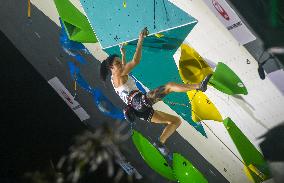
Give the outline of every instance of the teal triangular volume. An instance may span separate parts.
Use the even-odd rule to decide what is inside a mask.
[[[140,31],[145,27],[147,27],[151,35],[152,34],[177,27],[198,22],[192,17],[177,7],[173,4],[166,0],[121,0],[117,1],[113,0],[80,0],[82,5],[91,25],[95,31],[100,43],[103,48],[111,47],[123,42],[127,42],[137,39]]]
[[[183,83],[179,75],[177,67],[173,58],[173,55],[179,47],[188,34],[193,28],[195,24],[191,24],[189,25],[167,31],[160,33],[164,36],[160,38],[153,35],[145,38],[143,45],[142,57],[140,63],[133,71],[134,76],[148,88],[151,90],[156,88],[169,82]],[[189,101],[186,93],[172,93],[166,97],[164,101],[168,104],[166,101],[169,101],[173,103],[177,103],[177,105],[168,105],[193,126],[197,130],[203,135],[206,136],[203,126],[199,123],[194,123],[191,118],[191,111],[190,107],[191,106],[187,107],[183,105],[189,105]],[[125,47],[126,53],[126,58],[128,61],[131,60],[135,52],[136,48],[137,41],[133,41],[128,43]],[[120,54],[119,47],[115,46],[104,50],[109,54]]]

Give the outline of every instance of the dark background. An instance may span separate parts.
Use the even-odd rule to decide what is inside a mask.
[[[23,174],[26,172],[33,172],[37,170],[44,171],[51,168],[53,161],[54,165],[62,155],[68,153],[68,147],[72,144],[74,135],[78,134],[87,128],[77,117],[53,89],[49,85],[45,79],[38,73],[5,36],[1,31],[0,34],[0,51],[1,55],[0,62],[0,104],[1,108],[0,123],[0,182],[3,183],[18,183],[23,181]]]

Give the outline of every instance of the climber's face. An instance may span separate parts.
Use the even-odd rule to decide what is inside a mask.
[[[110,66],[111,71],[117,73],[117,72],[121,72],[122,70],[122,63],[120,58],[119,57],[115,57],[113,61],[111,68]]]

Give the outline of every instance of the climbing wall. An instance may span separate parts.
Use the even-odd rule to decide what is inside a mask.
[[[162,32],[160,32],[159,36],[155,35],[150,36],[145,38],[143,45],[143,51],[141,60],[141,64],[133,70],[133,75],[141,82],[150,90],[152,90],[160,86],[164,85],[168,82],[173,81],[171,82],[183,83],[180,77],[174,60],[173,55],[190,31],[192,30],[195,23],[185,26]],[[190,123],[195,129],[199,131],[202,135],[207,136],[201,124],[199,123],[194,123],[191,118],[191,111],[188,98],[186,93],[173,93],[165,97],[164,102],[168,103],[172,109],[184,119]],[[137,41],[133,41],[128,43],[125,47],[127,60],[131,60],[134,54],[136,49]],[[118,54],[120,53],[118,45],[104,50],[109,54]],[[159,71],[156,69],[159,68]]]
[[[240,45],[224,27],[215,16],[202,1],[176,0],[171,0],[171,2],[179,7],[184,11],[196,18],[198,22],[185,40],[185,43],[189,44],[211,65],[216,65],[220,60],[227,65],[237,74],[244,83],[248,90],[248,95],[244,96],[229,96],[210,87],[206,94],[209,99],[213,102],[223,117],[230,117],[242,132],[252,143],[258,149],[259,140],[256,139],[269,129],[278,124],[283,120],[283,112],[284,105],[283,96],[268,78],[263,81],[259,79],[257,71],[257,63],[244,47]],[[188,123],[185,120],[178,129],[178,133],[196,149],[201,153],[203,157],[211,163],[215,167],[231,182],[250,182],[245,174],[241,156],[226,129],[222,123],[211,120],[207,120],[202,122],[208,138],[204,137],[198,132]],[[55,22],[59,25],[58,15],[55,6],[52,2],[44,2],[40,0],[30,0],[35,5]],[[94,56],[102,61],[106,56],[105,52],[100,48],[99,42],[95,44],[84,44]],[[179,115],[168,105],[160,101],[154,108],[176,115]],[[82,12],[84,12],[78,0],[71,0],[74,5]],[[126,9],[123,5],[123,0],[118,2],[122,9]],[[136,39],[140,29],[137,29],[133,39]],[[175,57],[180,58],[177,51]],[[128,0],[125,7],[129,7]],[[153,28],[153,17],[151,24]],[[178,68],[178,64],[174,67]],[[154,8],[152,3],[152,9]]]
[[[269,79],[263,80],[260,79],[257,72],[257,62],[247,50],[235,40],[231,34],[215,16],[202,1],[170,0],[176,5],[180,7],[185,11],[189,13],[198,20],[198,23],[186,39],[184,43],[189,45],[195,49],[206,61],[215,65],[219,62],[223,62],[238,75],[248,90],[248,95],[240,95],[230,96],[211,87],[205,93],[209,99],[213,102],[223,118],[230,117],[236,125],[255,147],[260,152],[258,144],[262,141],[258,138],[271,128],[283,121],[283,112],[284,102],[283,95]],[[185,129],[180,129],[180,134],[185,138],[199,150],[205,158],[218,167],[221,173],[231,182],[248,182],[249,180],[245,173],[244,169],[243,158],[231,138],[223,124],[212,120],[206,120],[202,122],[205,126],[205,130],[208,135],[208,140],[204,141],[204,147],[200,146],[200,141],[196,139],[192,140],[192,136],[187,135]],[[175,55],[176,64],[178,65],[178,61],[181,53],[178,51]],[[219,142],[223,147],[218,146]],[[215,146],[211,146],[214,142]],[[207,150],[211,147],[210,151]]]
[[[86,14],[103,48],[111,47],[123,42],[128,42],[137,39],[140,31],[146,26],[151,34],[159,32],[194,23],[196,20],[192,17],[168,1],[162,0],[127,1],[125,0],[116,1],[110,0],[80,0]]]

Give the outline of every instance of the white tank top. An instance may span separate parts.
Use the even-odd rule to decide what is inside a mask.
[[[111,81],[114,88],[116,92],[125,103],[128,104],[128,98],[127,98],[131,91],[136,90],[140,90],[137,87],[135,82],[133,78],[128,75],[128,78],[126,82],[122,85],[116,88],[114,86],[113,80],[111,76]]]

